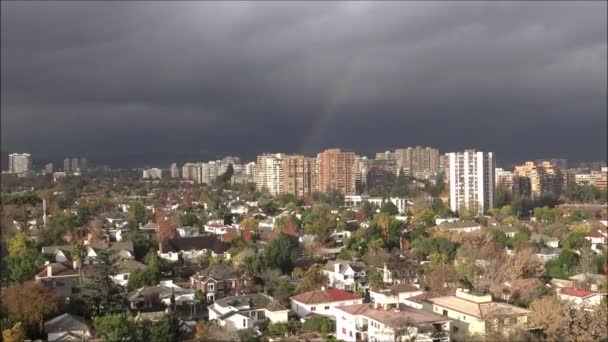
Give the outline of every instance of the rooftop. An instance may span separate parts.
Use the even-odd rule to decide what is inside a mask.
[[[396,326],[407,320],[412,322],[415,324],[429,324],[448,321],[452,320],[444,316],[421,310],[402,305],[397,306],[399,307],[385,309],[383,308],[374,308],[373,304],[357,304],[355,305],[341,306],[336,308],[352,315],[361,315],[390,326]]]
[[[592,296],[599,293],[597,293],[597,292],[584,289],[569,287],[565,287],[560,289],[560,293],[566,295],[574,297],[584,298]]]
[[[289,298],[293,300],[305,304],[313,304],[333,302],[351,300],[359,300],[364,299],[350,292],[338,289],[327,289],[325,290],[317,290],[299,294],[295,296]]]

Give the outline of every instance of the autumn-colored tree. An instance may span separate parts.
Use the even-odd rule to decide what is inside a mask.
[[[314,258],[318,258],[322,256],[322,245],[316,241],[311,241],[303,244],[304,250],[304,254],[309,257]]]
[[[286,217],[283,219],[283,223],[282,227],[281,232],[287,235],[294,237],[298,234],[297,233],[296,225],[292,217]]]
[[[546,296],[534,300],[530,305],[531,314],[530,315],[531,325],[541,327],[548,339],[554,341],[558,340],[564,335],[567,324],[567,311],[569,310],[566,304],[560,301],[556,298],[552,296]]]
[[[42,332],[44,319],[57,312],[60,308],[61,298],[59,294],[53,289],[33,281],[18,285],[10,286],[2,293],[2,301],[8,313],[19,315],[24,318],[26,323],[32,328]]]
[[[361,223],[365,222],[366,218],[364,210],[361,207],[356,213],[356,220],[360,223]]]
[[[566,334],[567,340],[576,341],[604,341],[608,340],[608,325],[605,323],[608,322],[608,307],[605,302],[594,308],[592,311],[582,307],[573,312],[571,311],[572,316],[570,320],[569,328]]]
[[[17,322],[12,328],[4,330],[2,333],[3,341],[6,342],[20,342],[24,341],[25,337],[25,333],[23,328],[21,322]]]
[[[7,244],[8,252],[10,256],[14,256],[18,254],[22,251],[28,248],[28,242],[27,235],[24,233],[17,233],[8,240]]]
[[[156,222],[158,226],[158,230],[157,237],[160,243],[174,237],[176,233],[176,227],[170,223],[165,217],[163,211],[158,211],[156,215]]]
[[[101,223],[98,219],[94,219],[89,221],[86,228],[87,228],[87,239],[89,243],[89,244],[93,244],[97,242],[105,240],[104,239],[104,234]]]
[[[302,293],[314,290],[319,290],[323,287],[328,283],[328,277],[324,273],[319,267],[311,267],[304,275],[301,282],[296,291],[296,293]]]
[[[511,256],[506,259],[505,268],[505,275],[507,279],[512,280],[540,276],[544,270],[544,262],[536,256],[531,248],[517,250],[514,255]]]
[[[245,217],[239,224],[239,228],[243,230],[249,230],[253,231],[257,230],[259,223],[255,218],[251,217]]]

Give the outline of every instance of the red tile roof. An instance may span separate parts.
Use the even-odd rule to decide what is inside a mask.
[[[563,289],[562,287],[560,293],[570,296],[583,298],[596,294],[597,292],[592,291],[583,289],[568,287],[564,287]]]
[[[363,298],[352,293],[343,290],[337,289],[327,289],[325,290],[317,290],[304,293],[293,296],[289,298],[291,299],[304,304],[314,304],[332,302],[351,300],[362,300]]]

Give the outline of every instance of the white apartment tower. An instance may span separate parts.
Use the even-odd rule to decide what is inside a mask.
[[[20,154],[18,153],[9,154],[9,173],[15,173],[19,174],[28,172],[31,168],[31,155],[27,153]]]
[[[172,163],[170,167],[170,170],[171,178],[179,178],[179,169],[176,163]]]
[[[457,212],[463,210],[467,210],[474,214],[482,214],[493,207],[495,182],[495,161],[493,152],[484,152],[473,150],[467,150],[460,152],[448,153],[449,165],[450,204],[451,210]]]
[[[265,188],[273,195],[279,194],[283,192],[283,159],[284,155],[279,153],[280,154],[264,154],[258,156],[256,164],[257,172],[255,181],[256,183],[256,189],[261,190]]]

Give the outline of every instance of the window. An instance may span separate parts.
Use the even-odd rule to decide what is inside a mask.
[[[459,329],[457,328],[459,327],[453,326],[453,330],[452,328],[453,332],[453,333],[457,333]]]
[[[316,311],[316,307],[312,306],[314,307],[311,307],[311,311]]]
[[[345,334],[347,333],[346,328],[343,327],[342,329],[342,333]]]
[[[329,310],[330,308],[330,306],[325,306],[324,308],[325,310]]]
[[[214,284],[210,283],[211,284],[207,284],[207,291],[209,292],[213,292],[214,290]]]
[[[509,324],[513,325],[517,324],[517,319],[516,317],[512,317],[510,318],[509,319]]]
[[[352,337],[352,331],[349,331],[349,337]]]
[[[247,319],[243,319],[243,326],[244,328],[247,327],[246,320]]]
[[[448,316],[448,310],[446,310],[444,309],[442,314],[445,316]]]

